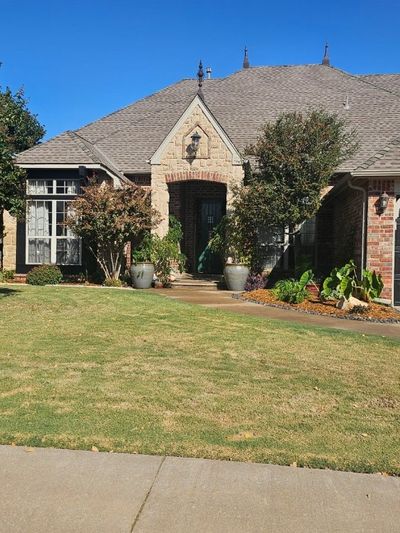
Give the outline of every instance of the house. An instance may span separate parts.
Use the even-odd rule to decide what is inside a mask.
[[[335,171],[330,189],[316,218],[304,225],[300,238],[304,247],[312,257],[315,268],[323,273],[353,257],[360,266],[380,271],[385,284],[383,298],[400,305],[400,74],[356,76],[331,66],[326,49],[322,64],[262,67],[250,67],[246,49],[242,69],[224,78],[204,77],[202,66],[196,79],[185,79],[75,131],[68,131],[18,155],[17,163],[28,172],[27,192],[29,196],[26,221],[17,223],[9,216],[6,221],[5,266],[25,274],[35,263],[58,263],[68,274],[85,270],[85,254],[80,242],[63,225],[70,199],[78,194],[81,182],[88,175],[111,180],[115,184],[130,182],[151,188],[152,202],[164,218],[157,230],[162,236],[168,229],[168,215],[173,214],[182,222],[184,233],[182,248],[188,259],[188,271],[195,272],[200,269],[199,259],[212,229],[229,207],[234,187],[242,183],[244,175],[243,149],[255,140],[263,123],[274,120],[281,112],[321,107],[346,119],[359,133],[360,147],[356,154]],[[266,249],[266,268],[287,268],[286,243],[270,235]]]

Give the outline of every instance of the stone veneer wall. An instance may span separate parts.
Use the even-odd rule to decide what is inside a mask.
[[[382,298],[392,299],[393,275],[394,243],[394,220],[395,194],[394,179],[377,179],[369,181],[368,192],[368,211],[367,234],[367,268],[379,272],[382,276],[385,287],[382,294]],[[386,192],[389,196],[389,201],[388,206],[384,213],[380,214],[377,211],[380,194]]]
[[[6,211],[4,214],[5,234],[4,242],[3,247],[4,256],[3,261],[4,269],[15,270],[16,268],[16,253],[17,239],[16,235],[17,227],[17,220],[13,217]]]
[[[160,212],[163,219],[157,230],[161,236],[165,235],[168,229],[169,199],[168,182],[199,180],[213,181],[227,184],[227,202],[228,208],[232,197],[232,190],[235,185],[239,185],[243,179],[243,170],[241,164],[234,165],[232,161],[232,154],[214,127],[204,113],[200,106],[196,106],[191,114],[172,138],[165,150],[160,164],[152,165],[151,171],[152,179],[152,205]],[[201,148],[202,141],[207,144],[206,149],[199,148],[199,157],[192,159],[185,157],[185,146],[191,133],[196,128],[201,131],[202,138],[199,143]]]

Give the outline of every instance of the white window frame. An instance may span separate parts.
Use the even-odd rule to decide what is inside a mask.
[[[82,266],[82,241],[79,237],[57,236],[57,202],[61,202],[65,203],[72,200],[65,200],[57,198],[55,199],[43,198],[33,198],[27,200],[27,214],[28,212],[30,202],[36,202],[40,201],[52,203],[52,213],[51,228],[52,234],[48,236],[36,236],[28,235],[28,223],[26,223],[26,228],[25,232],[26,238],[25,255],[26,265],[38,265],[43,263],[37,262],[29,262],[29,239],[50,239],[50,264],[65,266]],[[75,263],[57,263],[57,240],[67,240],[70,239],[79,240],[79,262]]]
[[[26,189],[27,195],[32,196],[77,196],[80,192],[80,179],[74,178],[70,179],[68,178],[58,179],[32,178],[28,178],[26,182]],[[52,182],[53,192],[50,193],[46,192],[40,192],[36,193],[30,190],[31,185],[38,182]],[[76,190],[73,192],[57,192],[57,183],[59,187],[61,183],[64,183],[63,187],[64,186],[67,190],[68,188],[67,182],[74,182]]]

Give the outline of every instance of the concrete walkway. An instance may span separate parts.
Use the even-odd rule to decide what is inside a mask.
[[[364,334],[370,334],[400,339],[400,324],[384,324],[361,321],[340,319],[333,317],[308,314],[288,309],[283,309],[265,306],[232,298],[232,292],[226,291],[209,290],[190,288],[173,287],[172,289],[151,289],[158,294],[186,302],[231,312],[255,316],[267,319],[274,319],[283,321],[294,322],[299,324],[327,328],[339,329]]]
[[[400,532],[400,479],[391,477],[233,462],[167,457],[0,446],[0,533],[132,533],[266,533],[340,533],[393,533]]]

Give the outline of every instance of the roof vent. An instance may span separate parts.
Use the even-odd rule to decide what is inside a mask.
[[[247,47],[245,47],[244,52],[243,69],[249,68],[250,66],[249,60],[248,57],[248,51]]]
[[[350,108],[349,100],[349,96],[347,94],[346,97],[343,103],[343,106],[345,110],[349,110]]]
[[[322,61],[322,65],[329,66],[330,66],[330,61],[328,51],[328,43],[326,43],[325,46],[324,55]]]
[[[211,67],[208,66],[206,69],[207,79],[211,79],[212,70]]]

